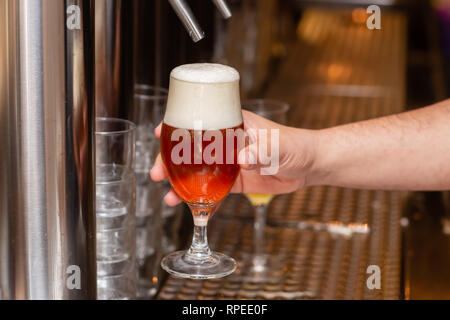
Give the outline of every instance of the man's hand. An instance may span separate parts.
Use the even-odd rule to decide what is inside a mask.
[[[265,129],[269,130],[274,129],[279,129],[279,171],[274,175],[261,175],[261,168],[264,168],[258,150],[258,143],[257,139],[250,139],[252,142],[239,152],[239,161],[242,170],[233,187],[231,192],[236,193],[257,193],[280,194],[292,192],[298,190],[306,185],[313,163],[315,148],[315,133],[312,131],[292,128],[281,125],[268,120],[248,111],[243,111],[244,127],[245,130],[252,129]],[[151,172],[151,176],[154,181],[161,181],[168,178],[167,171],[163,163],[161,156],[159,155]],[[166,203],[171,206],[179,204],[181,200],[173,189],[165,196]],[[161,132],[161,125],[154,131],[159,139]],[[253,158],[253,162],[248,160]],[[256,158],[256,164],[249,164],[254,163]]]
[[[271,176],[262,176],[260,170],[263,166],[257,151],[259,145],[255,141],[239,152],[240,161],[251,158],[258,160],[256,166],[244,161],[241,165],[241,172],[231,192],[280,194],[292,192],[305,186],[316,185],[325,185],[364,189],[393,190],[450,190],[450,99],[431,106],[399,114],[316,131],[291,128],[272,122],[247,111],[243,111],[245,129],[279,129],[279,171]],[[167,178],[167,173],[160,156],[150,174],[153,180],[160,181]],[[172,189],[164,200],[170,205],[176,205],[181,201]],[[157,127],[156,133],[159,138],[161,128]]]

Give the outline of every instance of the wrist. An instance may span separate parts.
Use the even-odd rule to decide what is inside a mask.
[[[313,186],[329,184],[329,179],[331,172],[330,168],[332,168],[328,162],[329,154],[332,150],[329,145],[329,136],[328,138],[325,130],[314,130],[310,132],[310,136],[311,135],[309,148],[310,152],[310,164],[306,174],[305,181],[305,186]]]

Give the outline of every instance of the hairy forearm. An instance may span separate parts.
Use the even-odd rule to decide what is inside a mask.
[[[401,190],[441,190],[450,189],[450,99],[438,104],[417,110],[396,115],[341,126],[317,131],[315,137],[315,148],[311,173],[307,182],[310,186],[320,184],[347,187],[374,189]]]

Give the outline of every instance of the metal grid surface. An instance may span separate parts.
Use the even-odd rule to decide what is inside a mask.
[[[400,222],[404,192],[367,191],[329,187],[304,188],[294,194],[278,196],[271,202],[266,230],[265,250],[275,259],[273,264],[279,267],[266,281],[260,282],[248,277],[249,258],[253,250],[253,210],[243,195],[230,195],[209,225],[209,236],[211,247],[234,257],[238,262],[238,269],[235,274],[224,279],[200,281],[169,277],[159,295],[158,299],[397,299],[401,297],[401,231]],[[297,30],[297,37],[292,46],[290,55],[284,61],[268,89],[266,96],[283,100],[291,104],[290,125],[316,129],[396,113],[403,110],[405,89],[406,21],[404,14],[396,12],[383,12],[382,30],[372,31],[353,21],[351,10],[310,9],[305,11]],[[366,284],[367,277],[366,270],[372,264],[381,268],[381,290],[368,290]]]

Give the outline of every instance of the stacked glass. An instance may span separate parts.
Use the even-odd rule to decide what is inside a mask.
[[[136,248],[135,199],[136,185],[134,172],[135,154],[135,125],[131,122],[124,120],[108,118],[97,118],[96,123],[96,233],[97,255],[97,295],[99,300],[117,300],[134,299],[136,295],[136,281],[135,262]]]
[[[156,183],[151,180],[149,174],[160,149],[160,144],[154,133],[155,129],[162,121],[167,101],[167,89],[145,85],[136,85],[134,99],[131,109],[131,119],[137,125],[136,138],[136,164],[135,168],[136,180],[136,255],[137,281],[137,299],[150,299],[154,297],[158,289],[161,271],[159,265],[162,255],[163,222],[161,212],[162,200],[164,193],[164,187],[162,183]]]

